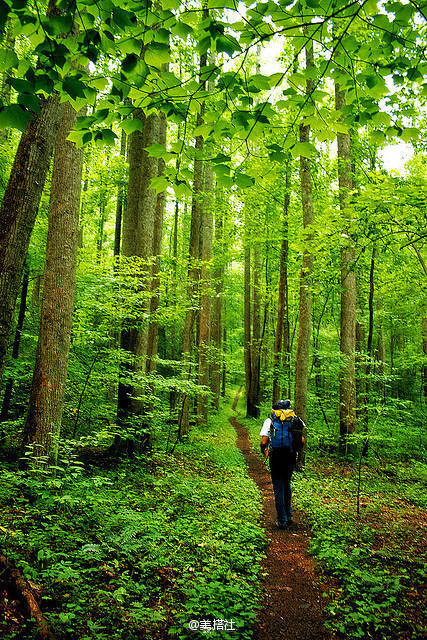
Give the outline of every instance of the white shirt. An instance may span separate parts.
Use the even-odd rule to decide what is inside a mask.
[[[269,437],[270,436],[271,420],[270,418],[267,418],[264,422],[260,432],[260,436],[265,436]]]

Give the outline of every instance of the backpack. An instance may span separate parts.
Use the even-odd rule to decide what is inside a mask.
[[[301,451],[303,444],[302,440],[304,423],[299,417],[294,414],[293,410],[273,410],[271,419],[270,442],[270,449],[276,450],[281,449],[297,453]]]

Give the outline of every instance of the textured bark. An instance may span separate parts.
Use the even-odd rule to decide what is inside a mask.
[[[76,120],[76,112],[67,102],[61,106],[62,116],[58,129],[55,148],[49,211],[49,222],[44,275],[44,284],[38,344],[28,416],[24,430],[23,445],[32,445],[32,455],[37,458],[44,456],[47,463],[55,463],[56,459],[66,381],[75,287],[75,279],[79,231],[79,214],[83,156],[83,152],[66,139]]]
[[[252,307],[252,337],[250,345],[251,375],[249,390],[249,394],[247,398],[247,416],[258,418],[260,411],[260,366],[261,344],[261,298],[260,285],[261,263],[259,246],[253,247],[253,281],[252,298],[253,302]]]
[[[28,262],[26,262],[24,268],[23,279],[21,291],[20,304],[17,323],[12,351],[12,359],[17,360],[19,355],[20,340],[25,316],[29,277],[29,269]],[[0,422],[8,419],[10,403],[14,384],[14,380],[11,376],[6,383],[5,390],[0,418]]]
[[[201,223],[201,279],[200,315],[199,340],[198,383],[209,388],[209,374],[210,372],[209,363],[210,327],[211,311],[211,268],[213,233],[213,196],[214,178],[212,168],[206,165],[204,173],[204,190],[205,198]],[[207,425],[209,402],[209,397],[205,395],[198,397],[197,405],[198,421],[200,425]]]
[[[129,137],[128,155],[129,159],[129,176],[127,205],[123,216],[122,233],[122,257],[131,259],[128,264],[129,275],[134,279],[136,289],[141,291],[148,288],[151,269],[149,261],[152,255],[154,235],[154,223],[157,199],[154,189],[149,188],[152,178],[156,177],[158,169],[158,159],[149,158],[145,148],[159,141],[160,117],[153,114],[147,118],[141,109],[137,109],[133,115],[142,121],[142,131],[135,131]],[[148,330],[142,323],[143,314],[148,311],[148,303],[141,303],[138,313],[139,317],[127,320],[121,334],[121,348],[127,352],[127,357],[122,361],[118,389],[118,404],[117,415],[119,423],[124,423],[132,414],[141,412],[141,401],[135,397],[138,392],[133,378],[138,371],[145,371],[146,346]]]
[[[166,196],[165,191],[157,194],[152,252],[154,259],[152,266],[152,277],[151,282],[152,296],[150,306],[150,317],[153,318],[157,311],[159,304],[160,270],[163,219]],[[158,321],[155,319],[150,321],[149,330],[148,328],[146,371],[148,373],[152,373],[156,370],[155,358],[157,354],[158,336]],[[165,114],[160,114],[160,121],[159,144],[166,145],[167,124]],[[161,176],[165,168],[165,163],[163,159],[158,159],[158,175]]]
[[[124,193],[124,188],[122,183],[118,186],[116,207],[115,228],[114,251],[114,256],[120,255],[121,234],[122,222],[123,209]],[[127,138],[126,133],[122,129],[121,136],[120,154],[124,159],[126,155],[126,144]]]
[[[310,283],[313,264],[313,257],[309,246],[304,251],[300,279],[299,302],[299,328],[295,372],[295,397],[294,404],[296,413],[301,417],[303,421],[307,423],[307,397],[309,366],[309,360],[311,325],[311,296]],[[301,191],[303,218],[303,227],[305,228],[313,223],[314,217],[310,160],[300,155],[300,169]],[[314,66],[313,53],[313,45],[311,41],[306,47],[306,69]],[[300,142],[309,142],[310,136],[310,127],[306,125],[300,125]],[[313,89],[313,82],[308,80],[306,86],[306,94],[310,95]],[[311,240],[311,234],[307,239],[308,246]]]
[[[422,345],[423,353],[427,358],[427,316],[424,316],[422,320]],[[422,369],[423,391],[424,397],[425,401],[427,397],[427,364],[423,364]]]
[[[223,214],[220,208],[217,208],[215,216],[215,241],[217,262],[213,274],[215,293],[212,312],[211,333],[212,345],[215,349],[214,356],[211,368],[211,389],[213,396],[213,405],[217,411],[219,408],[219,400],[221,393],[221,375],[222,353],[222,336],[223,330],[222,315],[222,298],[224,274],[223,253],[224,246],[223,239]]]
[[[203,139],[200,135],[195,138],[195,156],[193,172],[193,188],[190,232],[187,289],[189,307],[186,313],[182,345],[182,350],[184,366],[183,370],[185,378],[189,379],[191,372],[190,360],[194,338],[194,329],[196,322],[196,314],[195,309],[198,305],[200,270],[198,264],[200,240],[200,229],[203,207],[202,197],[203,185]],[[179,435],[188,434],[189,426],[189,394],[183,394],[179,422]],[[197,126],[203,124],[204,104],[203,102],[197,118]],[[206,53],[200,57],[200,72],[206,67],[207,61]],[[201,88],[205,89],[205,83],[201,82]]]
[[[12,325],[15,306],[20,287],[23,268],[40,201],[42,191],[48,170],[59,119],[59,105],[57,96],[52,96],[45,101],[39,114],[30,121],[20,140],[0,210],[0,384],[3,376],[6,353]]]
[[[341,302],[340,325],[340,345],[341,361],[339,387],[340,397],[340,424],[341,448],[347,450],[346,436],[356,431],[355,357],[356,325],[356,278],[354,269],[355,251],[352,245],[341,248]],[[338,164],[339,198],[341,213],[345,221],[347,201],[353,188],[351,168],[351,158],[350,135],[339,133],[337,137],[338,141]],[[335,106],[337,110],[342,109],[345,105],[345,94],[336,83],[335,88]]]
[[[277,316],[275,338],[273,352],[273,381],[272,402],[274,403],[280,399],[281,393],[281,384],[282,354],[286,369],[287,379],[289,379],[290,366],[289,359],[289,318],[288,295],[288,218],[290,199],[290,187],[291,163],[289,160],[286,167],[285,182],[285,190],[283,212],[283,232],[280,255],[280,267]]]

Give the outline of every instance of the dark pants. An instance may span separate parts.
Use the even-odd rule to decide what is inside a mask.
[[[292,519],[291,490],[291,481],[292,473],[295,467],[295,454],[287,450],[271,450],[269,455],[270,469],[274,492],[276,512],[277,512],[277,519],[279,526],[284,525]]]

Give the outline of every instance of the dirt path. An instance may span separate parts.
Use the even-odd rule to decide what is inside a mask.
[[[237,444],[245,458],[251,477],[259,487],[263,501],[263,525],[270,540],[263,568],[267,575],[265,582],[265,599],[254,628],[253,640],[330,640],[332,636],[323,626],[324,621],[322,587],[316,577],[313,559],[307,554],[308,532],[298,512],[294,513],[294,523],[289,530],[278,530],[275,523],[276,517],[273,491],[269,472],[259,456],[251,450],[247,431],[233,416],[230,420],[237,433]],[[236,410],[239,394],[237,395],[232,409]]]

